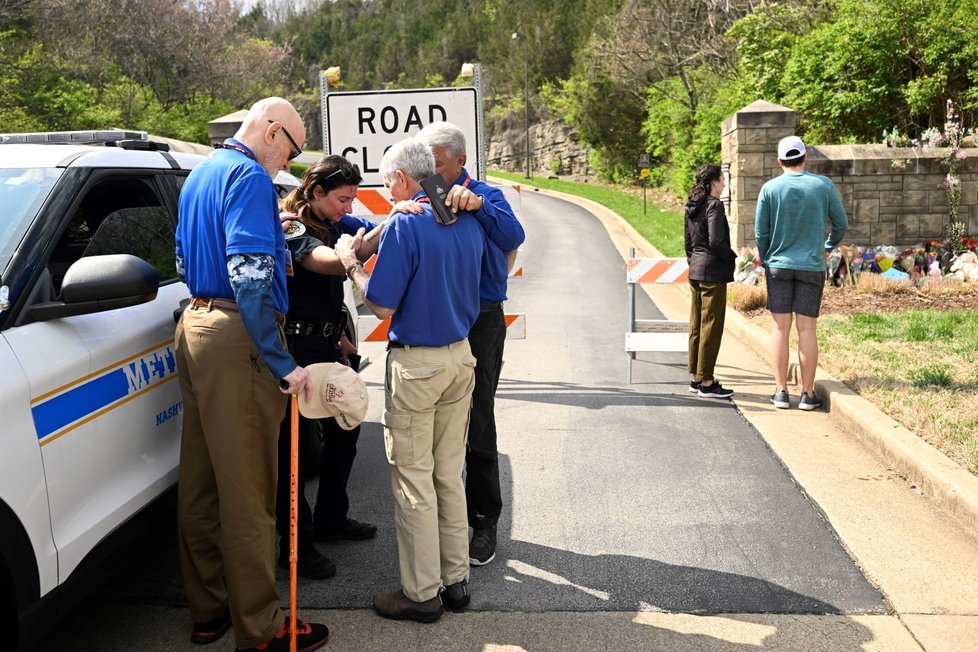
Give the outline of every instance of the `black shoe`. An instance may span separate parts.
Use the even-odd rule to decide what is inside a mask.
[[[468,589],[468,580],[464,580],[442,588],[440,594],[443,603],[445,607],[454,612],[461,612],[465,610],[470,603],[471,599]]]
[[[772,395],[770,399],[775,406],[780,409],[786,409],[790,407],[790,401],[788,392],[785,390],[779,390]]]
[[[489,563],[495,558],[497,530],[495,526],[483,529],[475,529],[469,547],[469,561],[471,566],[481,566]]]
[[[366,540],[374,537],[377,531],[377,527],[371,524],[360,522],[350,518],[346,518],[341,526],[333,528],[326,528],[316,529],[314,535],[314,540],[319,541],[352,540]]]
[[[336,575],[335,564],[313,547],[300,549],[297,561],[297,574],[307,579],[317,580],[330,578]],[[279,557],[278,564],[280,568],[290,569],[287,544],[284,544],[282,552]]]
[[[437,621],[443,613],[442,601],[437,595],[433,598],[423,602],[416,602],[410,599],[400,591],[377,594],[374,598],[374,609],[382,617],[395,620],[411,620],[423,623],[429,623]]]
[[[717,398],[727,399],[731,397],[734,391],[723,387],[719,382],[714,380],[713,384],[707,385],[701,384],[698,390],[698,397]]]
[[[697,393],[700,388],[701,384],[701,381],[691,381],[689,387],[689,391],[692,393]]]
[[[325,625],[313,623],[304,623],[300,620],[296,621],[296,646],[297,652],[311,652],[320,648],[328,642],[329,630]],[[243,649],[236,649],[236,652],[287,652],[290,648],[290,640],[288,622],[288,617],[281,629],[268,641],[253,648]]]
[[[205,645],[213,643],[219,640],[228,630],[231,626],[231,618],[228,610],[222,616],[199,623],[193,623],[191,637],[191,641],[196,644]]]
[[[812,394],[804,393],[802,395],[798,407],[802,410],[809,411],[817,409],[822,406],[822,402],[814,392]]]

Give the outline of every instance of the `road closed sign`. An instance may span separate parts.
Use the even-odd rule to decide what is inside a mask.
[[[480,169],[482,145],[479,141],[477,90],[471,87],[351,92],[327,92],[324,97],[324,151],[329,154],[339,154],[359,166],[363,177],[361,188],[384,187],[379,172],[380,161],[387,149],[395,143],[413,135],[430,122],[449,121],[460,128],[466,137],[467,168],[474,171]]]

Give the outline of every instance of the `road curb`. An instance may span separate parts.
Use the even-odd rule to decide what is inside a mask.
[[[816,373],[815,387],[825,404],[825,408],[842,429],[855,435],[899,474],[954,518],[973,535],[978,536],[978,478],[829,374],[819,367]],[[588,210],[602,221],[623,258],[628,257],[628,247],[636,248],[636,256],[661,257],[661,253],[641,236],[624,218],[597,202],[565,193],[536,188],[537,192],[567,200]],[[726,330],[770,364],[769,333],[729,306],[726,312]],[[792,355],[797,359],[797,352],[793,350]]]

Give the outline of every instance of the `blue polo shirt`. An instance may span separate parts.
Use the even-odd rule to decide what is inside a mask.
[[[288,310],[285,239],[278,216],[278,197],[271,179],[257,161],[236,150],[218,149],[193,169],[182,187],[179,198],[179,219],[176,235],[176,254],[183,259],[186,282],[192,295],[207,298],[235,299],[228,275],[227,256],[235,254],[265,254],[275,257],[275,270],[271,297],[274,308],[285,315]],[[228,143],[245,146],[229,138]]]
[[[483,271],[480,285],[480,301],[482,305],[506,301],[509,275],[507,253],[518,248],[525,241],[525,233],[502,191],[484,182],[474,179],[464,168],[455,185],[465,186],[475,194],[483,197],[483,207],[473,213],[487,235],[487,245]]]
[[[457,221],[447,226],[439,224],[434,218],[430,206],[425,204],[423,214],[397,213],[389,219],[382,233],[375,266],[365,289],[366,298],[374,304],[395,310],[390,323],[389,340],[408,345],[438,347],[459,341],[466,337],[479,315],[479,287],[486,236],[476,219],[470,213],[462,213]],[[413,199],[426,198],[420,191]]]

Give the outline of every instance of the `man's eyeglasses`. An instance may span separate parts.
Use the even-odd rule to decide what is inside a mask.
[[[358,166],[355,163],[350,165],[342,165],[335,170],[324,177],[319,183],[323,183],[332,177],[338,175],[340,175],[345,182],[352,183],[361,176]]]
[[[289,161],[293,160],[299,156],[302,152],[302,150],[288,131],[280,122],[282,132],[286,135],[292,147],[292,150],[288,158]],[[269,124],[275,124],[274,120],[268,120]]]

